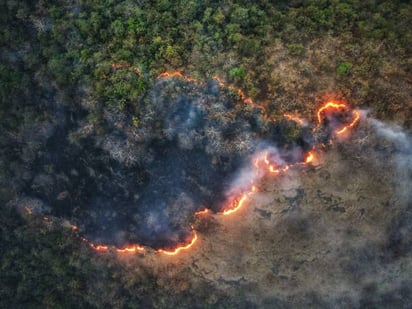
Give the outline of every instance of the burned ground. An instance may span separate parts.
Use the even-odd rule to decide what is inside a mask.
[[[53,132],[34,156],[24,164],[30,172],[25,182],[15,190],[20,192],[15,204],[36,210],[28,204],[28,199],[45,205],[39,215],[48,215],[70,221],[84,237],[94,243],[121,247],[137,243],[157,249],[170,247],[183,242],[190,236],[194,212],[206,207],[215,212],[221,211],[229,199],[244,190],[239,182],[241,169],[251,164],[252,155],[269,147],[277,148],[277,163],[281,166],[303,161],[306,152],[312,148],[315,141],[308,127],[298,127],[293,121],[273,122],[264,120],[260,110],[243,103],[227,89],[220,87],[215,81],[199,84],[178,78],[168,78],[159,80],[145,100],[147,106],[140,112],[138,125],[133,124],[132,115],[111,113],[106,117],[103,132],[98,133],[80,125],[85,122],[81,114],[66,112],[62,121],[51,128]],[[31,146],[22,145],[22,153]],[[294,134],[286,134],[292,130]]]
[[[126,271],[123,280],[132,286],[150,277],[157,292],[152,291],[149,299],[139,299],[140,303],[163,307],[167,298],[189,308],[196,297],[201,297],[202,303],[217,306],[233,305],[239,307],[282,307],[379,306],[405,299],[409,292],[409,276],[401,270],[411,268],[410,252],[411,246],[408,232],[411,195],[407,184],[411,179],[410,166],[410,137],[401,129],[388,126],[363,114],[361,122],[344,139],[331,134],[342,123],[347,123],[350,118],[345,110],[325,114],[317,130],[298,128],[293,120],[267,124],[261,118],[261,112],[242,103],[231,103],[230,93],[223,89],[217,92],[180,79],[166,79],[158,82],[150,98],[154,104],[149,105],[137,128],[128,117],[107,119],[106,131],[101,134],[80,127],[56,128],[46,144],[48,151],[34,162],[43,169],[36,170],[27,190],[14,204],[33,206],[32,211],[57,221],[53,228],[61,229],[59,222],[75,222],[79,227],[79,232],[94,241],[120,246],[135,241],[157,248],[185,240],[191,223],[198,232],[199,239],[191,250],[172,257],[164,256],[152,250],[138,255],[123,255],[112,251],[91,257],[98,264],[113,260]],[[315,161],[305,167],[296,166],[277,176],[267,175],[257,183],[258,190],[240,211],[229,217],[211,213],[193,218],[194,212],[210,201],[213,210],[218,212],[238,170],[261,145],[271,143],[279,149],[286,149],[280,157],[287,163],[302,162],[303,154],[315,144],[328,141],[333,136],[329,144],[317,148]],[[147,235],[151,208],[142,207],[139,214],[144,219],[137,225],[129,204],[147,200],[156,203],[178,229],[167,227],[155,236]],[[145,174],[156,173],[159,169],[166,174],[163,179],[145,183]],[[72,131],[87,132],[72,142],[66,137]],[[236,145],[240,141],[250,141],[249,146],[239,150]],[[219,148],[213,143],[228,130],[233,133],[220,139]],[[176,196],[164,189],[171,187],[181,193]],[[224,122],[225,117],[235,119],[237,125],[231,128],[232,121]],[[102,288],[90,282],[88,288],[92,291]],[[52,162],[54,166],[46,173],[43,168]],[[302,130],[288,137],[291,128]],[[299,151],[297,157],[290,156],[296,146]],[[207,295],[200,292],[207,287],[211,292]],[[102,302],[110,303],[111,293]],[[210,138],[205,130],[215,130]],[[153,115],[157,115],[161,121],[154,121]],[[217,198],[216,192],[221,192],[221,201]],[[142,175],[141,166],[148,165]],[[143,147],[142,151],[131,142]],[[217,177],[221,180],[209,182]]]
[[[211,282],[218,291],[225,291],[230,299],[238,299],[237,306],[266,308],[319,307],[360,307],[371,306],[382,307],[386,305],[401,306],[410,293],[411,244],[408,231],[411,195],[409,191],[398,184],[407,184],[411,180],[410,165],[407,173],[401,174],[395,171],[399,162],[381,160],[381,156],[388,156],[392,149],[383,146],[391,142],[375,133],[370,135],[370,124],[365,123],[345,142],[336,144],[327,152],[321,154],[309,170],[293,170],[276,178],[268,177],[260,183],[260,190],[243,210],[228,218],[216,217],[202,219],[214,221],[215,228],[210,232],[200,230],[200,240],[192,252],[173,258],[162,258],[155,263],[158,274],[167,265],[182,269],[190,265],[190,274],[172,275],[194,285],[203,280]],[[216,292],[206,301],[216,306],[221,296]],[[404,148],[405,155],[411,153]],[[368,134],[369,142],[364,139]],[[381,149],[378,155],[376,148]]]
[[[0,2],[0,182],[0,307],[11,308],[300,308],[407,308],[411,302],[411,155],[410,130],[412,122],[411,78],[411,4],[406,1],[164,1],[20,1]],[[199,179],[193,166],[203,163],[202,172],[210,178],[223,177],[226,181],[251,150],[249,142],[257,140],[274,140],[287,151],[296,147],[304,149],[319,142],[328,144],[317,149],[312,165],[296,166],[274,177],[268,175],[255,182],[256,190],[235,214],[191,215],[211,194],[203,189],[205,181],[210,191],[222,192],[222,182]],[[351,107],[365,109],[360,123],[343,139],[335,139],[325,127],[313,133],[311,125],[317,122],[316,109],[329,99],[345,102]],[[97,253],[83,237],[118,245],[139,239],[155,248],[182,240],[186,243],[191,223],[198,238],[191,248],[170,256],[146,246],[144,252],[119,252],[113,247]],[[179,201],[167,205],[170,211],[153,217],[148,209],[141,209],[151,226],[142,218],[127,215],[142,201]],[[225,125],[224,132],[199,132],[205,125],[190,131],[192,123],[183,120],[193,114],[197,121],[214,114],[211,129]],[[171,228],[149,235],[138,233],[135,222],[149,230],[166,217]],[[178,70],[192,78],[158,79],[159,74]],[[309,120],[305,130],[292,121],[285,120],[285,114]],[[176,196],[163,186],[180,185],[179,190],[197,193]],[[160,169],[162,188],[148,182]],[[248,96],[258,103],[257,110],[240,102]],[[186,185],[173,181],[186,168]],[[144,191],[165,193],[169,198],[157,199]],[[190,152],[196,152],[196,164],[190,162]],[[276,120],[274,126],[266,126],[266,119]],[[221,80],[233,86],[224,90]],[[222,205],[208,205],[218,212]]]

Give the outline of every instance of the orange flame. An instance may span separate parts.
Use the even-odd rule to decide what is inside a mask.
[[[255,103],[251,97],[246,96],[245,92],[242,89],[238,88],[237,88],[233,85],[226,85],[223,83],[218,83],[224,85],[221,87],[226,87],[227,89],[236,91],[243,103],[251,105],[254,108],[260,109],[263,111],[265,111],[265,107],[263,105]]]
[[[195,216],[200,216],[207,215],[209,213],[209,209],[205,208],[204,209],[199,211],[195,212]]]
[[[133,253],[146,251],[144,250],[146,249],[142,246],[138,245],[132,245],[134,246],[126,247],[125,247],[121,249],[117,248],[116,251],[119,253]]]
[[[268,152],[265,152],[252,161],[253,165],[257,170],[263,167],[265,172],[277,174],[288,171],[294,164],[290,165],[286,165],[282,168],[276,166],[276,164],[270,161]],[[229,215],[234,213],[244,206],[251,194],[258,191],[258,190],[252,179],[251,187],[236,198],[232,203],[231,207],[223,210],[222,215]],[[264,106],[256,104],[252,98],[246,96],[243,90],[232,85],[228,85],[219,78],[214,78],[220,86],[236,92],[240,98],[245,104],[249,104],[256,108],[265,110]],[[198,238],[196,231],[192,228],[193,236],[189,243],[185,245],[179,245],[173,249],[160,249],[156,251],[162,253],[168,255],[176,255],[181,251],[190,249],[194,245]],[[346,104],[329,101],[317,110],[318,125],[322,124],[322,113],[330,109],[340,110],[348,108]],[[199,81],[184,75],[178,71],[160,73],[157,78],[180,78],[200,85]],[[359,111],[353,110],[353,119],[351,123],[335,131],[334,134],[341,134],[353,127],[360,119]],[[140,245],[132,245],[132,246],[121,248],[115,250],[120,253],[132,253],[145,251],[144,247]],[[89,242],[90,247],[99,252],[105,252],[109,250],[109,246],[103,245],[96,245]],[[305,125],[305,121],[298,117],[288,114],[284,114],[284,117],[301,125]],[[312,162],[314,158],[314,153],[310,151],[306,153],[304,161],[296,164],[308,164]],[[211,212],[207,207],[193,214],[197,216],[205,215]],[[131,66],[128,64],[117,64],[113,63],[112,68],[117,69]],[[133,67],[134,73],[141,73],[138,68]],[[88,242],[87,238],[81,237],[83,241]],[[77,226],[72,229],[77,231]],[[28,213],[29,211],[26,207]]]
[[[358,111],[356,110],[353,111],[354,117],[354,118],[350,124],[344,127],[340,130],[335,133],[338,134],[338,135],[343,133],[354,126],[359,120],[360,119],[360,115]]]
[[[132,245],[127,247],[121,248],[115,248],[116,252],[121,253],[129,253],[144,252],[145,250],[145,248],[143,246],[139,245]],[[94,250],[98,252],[108,252],[110,247],[106,245],[97,245],[93,243],[89,242],[90,247]],[[87,242],[88,241],[87,239],[82,237],[82,240]]]
[[[253,107],[258,109],[265,110],[264,106],[259,104],[256,104],[251,97],[248,97],[242,89],[238,88],[235,86],[230,84],[228,85],[220,78],[215,76],[213,79],[217,81],[220,87],[228,89],[232,91],[235,91],[239,97],[245,104],[249,104]],[[202,84],[199,81],[183,74],[179,71],[167,71],[162,73],[157,76],[158,79],[165,78],[180,78],[190,82],[192,82],[196,84]]]
[[[223,212],[223,215],[229,215],[233,213],[238,211],[244,204],[248,197],[248,193],[244,193],[240,199],[238,201],[234,203],[234,207],[227,209],[226,208]]]
[[[157,76],[157,79],[168,78],[179,78],[192,83],[197,84],[201,84],[201,82],[184,74],[179,71],[167,71],[162,73]]]
[[[185,78],[183,74],[181,72],[177,71],[172,71],[174,72],[164,72],[158,75],[157,79],[164,78],[171,78],[176,77],[181,78]]]
[[[314,156],[312,152],[308,152],[306,155],[305,162],[307,164],[312,162],[314,158]]]
[[[285,113],[284,116],[287,119],[291,121],[293,121],[297,123],[302,126],[306,125],[305,124],[305,121],[302,119],[296,116],[289,114]]]
[[[108,251],[109,247],[105,245],[96,245],[92,243],[90,243],[90,247],[96,251],[99,252],[103,252]]]
[[[274,165],[270,165],[269,168],[269,172],[271,173],[275,173],[276,174],[280,173],[280,170],[279,169],[275,169]]]
[[[162,253],[168,255],[175,255],[179,253],[179,252],[183,250],[187,250],[192,247],[197,240],[198,238],[197,234],[195,230],[193,230],[193,235],[194,235],[190,242],[186,245],[179,246],[171,250],[160,249],[156,251],[160,253]]]
[[[341,109],[348,109],[347,105],[343,103],[337,103],[330,101],[324,105],[319,108],[317,112],[318,124],[322,124],[322,113],[325,111],[332,109],[338,110]],[[342,127],[343,128],[337,129],[334,133],[338,135],[339,135],[345,132],[349,129],[355,126],[355,124],[359,121],[360,117],[360,113],[356,110],[351,111],[353,115],[353,119],[351,123]]]
[[[321,116],[324,111],[331,108],[334,109],[345,109],[346,107],[346,105],[342,103],[327,102],[325,105],[321,106],[317,112],[318,122],[319,123],[323,122],[322,121],[322,117]]]
[[[268,157],[268,152],[265,153],[264,161],[266,165],[269,165],[270,163]]]

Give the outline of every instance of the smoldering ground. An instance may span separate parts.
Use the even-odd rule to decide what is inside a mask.
[[[410,152],[410,135],[403,130],[363,116],[361,122],[346,139],[334,140],[328,151],[317,153],[318,159],[312,167],[302,170],[294,169],[276,177],[264,177],[259,183],[259,192],[253,195],[247,206],[231,218],[221,221],[221,226],[209,234],[203,233],[202,244],[194,254],[193,272],[217,286],[219,290],[229,291],[234,299],[239,299],[239,307],[274,308],[407,308],[411,300],[412,247],[410,226],[412,226],[410,214],[411,196],[409,186],[411,179]]]
[[[129,242],[139,242],[157,248],[176,244],[186,238],[194,212],[205,205],[219,212],[231,189],[241,187],[251,174],[248,168],[249,157],[261,149],[274,149],[271,153],[278,163],[300,161],[303,153],[317,143],[328,141],[330,136],[329,122],[336,128],[336,120],[347,118],[345,114],[329,117],[316,132],[287,121],[273,124],[263,121],[261,111],[240,103],[236,94],[221,88],[214,82],[200,85],[179,79],[165,79],[156,83],[149,95],[140,102],[142,112],[137,115],[111,110],[105,111],[104,132],[99,132],[84,121],[84,115],[77,111],[61,110],[33,136],[28,130],[22,144],[22,163],[11,182],[20,196],[13,204],[32,207],[33,213],[47,214],[66,219],[79,226],[80,233],[93,241],[121,246]],[[237,300],[237,304],[246,304],[250,307],[401,307],[410,302],[412,265],[411,254],[411,193],[409,189],[411,178],[411,136],[402,129],[365,117],[346,140],[334,142],[322,156],[319,165],[301,172],[293,171],[280,177],[263,179],[257,194],[239,217],[225,221],[225,230],[216,225],[212,234],[204,233],[199,259],[195,258],[191,270],[181,280],[206,280]],[[133,125],[133,116],[137,117],[138,125]]]
[[[406,131],[394,125],[389,125],[372,118],[364,116],[360,124],[353,132],[348,140],[335,144],[325,157],[324,165],[318,171],[298,176],[302,182],[298,189],[303,191],[294,210],[280,215],[277,225],[274,229],[283,234],[279,239],[290,239],[292,248],[287,248],[279,242],[277,252],[280,256],[289,256],[289,265],[283,265],[278,259],[274,258],[278,273],[286,277],[283,284],[290,288],[279,292],[272,300],[287,307],[293,304],[297,306],[373,308],[407,308],[411,300],[412,248],[411,228],[412,224],[411,209],[412,196],[410,186],[412,178],[411,151],[411,135]]]
[[[44,127],[50,127],[49,134],[38,134],[36,148],[31,147],[33,140],[23,143],[22,152],[31,154],[24,162],[24,169],[30,172],[22,179],[17,177],[12,181],[20,197],[13,203],[31,208],[36,212],[66,219],[78,227],[79,233],[95,243],[120,246],[137,243],[157,248],[169,247],[186,240],[190,233],[190,226],[194,212],[204,207],[219,211],[233,198],[244,190],[244,175],[253,155],[266,148],[279,166],[303,161],[306,152],[311,149],[315,141],[310,127],[300,127],[295,122],[286,120],[276,123],[263,120],[262,111],[240,101],[238,95],[233,91],[220,86],[214,79],[202,84],[178,78],[164,78],[158,80],[146,97],[137,102],[132,102],[121,111],[117,109],[106,109],[99,131],[85,121],[86,112],[73,109],[60,110]],[[139,104],[139,108],[131,108],[130,104]]]

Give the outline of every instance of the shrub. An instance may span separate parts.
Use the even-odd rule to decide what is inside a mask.
[[[244,68],[242,67],[233,67],[229,72],[229,77],[232,79],[238,78],[241,79],[246,75],[246,72]]]
[[[336,70],[337,74],[342,75],[344,75],[349,74],[352,68],[352,63],[345,61],[343,61],[338,65]]]
[[[304,46],[301,44],[289,44],[287,47],[290,54],[291,55],[295,56],[299,56],[303,54],[304,52]]]

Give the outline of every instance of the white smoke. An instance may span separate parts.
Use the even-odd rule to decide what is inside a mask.
[[[391,126],[380,121],[375,119],[369,118],[368,121],[371,126],[375,129],[377,134],[381,137],[394,142],[400,147],[405,149],[409,149],[412,141],[411,136],[408,136],[406,132],[399,126],[395,124]]]
[[[391,160],[397,169],[398,178],[404,178],[400,180],[401,185],[405,185],[405,179],[411,175],[409,175],[412,169],[412,136],[407,132],[399,126],[395,124],[390,125],[382,122],[378,120],[370,118],[368,119],[368,123],[374,130],[387,152],[390,152]]]

